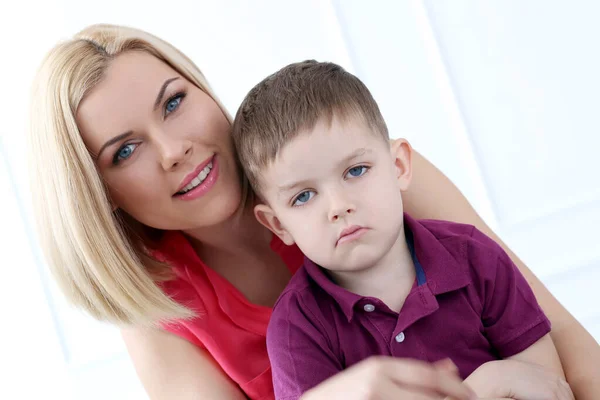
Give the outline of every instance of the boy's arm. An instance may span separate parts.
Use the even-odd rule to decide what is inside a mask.
[[[547,349],[549,344],[545,339],[540,344],[536,343],[549,334],[550,330],[550,322],[538,304],[534,294],[521,273],[501,247],[474,227],[468,249],[470,259],[472,263],[471,269],[473,274],[473,287],[479,300],[481,309],[481,319],[484,331],[490,343],[501,358],[520,357],[531,361],[534,356],[539,356],[540,351],[536,348]],[[551,346],[549,359],[553,360],[556,350]]]
[[[482,305],[482,322],[489,341],[504,361],[490,363],[473,374],[480,382],[486,382],[496,396],[501,395],[509,397],[516,394],[520,397],[527,398],[533,395],[541,395],[551,388],[559,392],[558,399],[572,399],[572,394],[569,388],[564,385],[564,373],[555,347],[549,335],[550,323],[540,308],[534,295],[524,278],[506,253],[491,239],[474,229],[468,254],[475,260],[489,259],[490,263],[478,263],[472,267],[477,277],[474,284]],[[516,376],[511,368],[521,371]],[[506,376],[518,377],[519,379],[505,379]],[[555,382],[554,386],[549,385],[548,381]]]
[[[481,366],[464,381],[476,393],[479,398],[489,399],[493,398],[520,399],[541,399],[574,400],[573,392],[565,380],[554,373],[536,364],[507,359],[488,362]]]
[[[600,398],[600,376],[597,372],[600,367],[600,347],[597,342],[569,312],[563,307],[536,276],[486,224],[456,186],[438,169],[418,152],[413,151],[413,179],[407,192],[403,193],[403,201],[407,212],[412,216],[419,219],[434,219],[454,221],[474,225],[502,246],[524,275],[542,307],[552,323],[551,337],[557,349],[569,383],[576,393],[578,400],[595,400]]]
[[[302,394],[343,369],[341,362],[331,349],[330,342],[324,333],[324,325],[294,292],[288,292],[279,299],[271,317],[267,333],[267,349],[271,363],[275,396],[279,400],[295,400],[300,398]]]
[[[549,335],[545,335],[539,340],[521,352],[502,360],[486,363],[479,368],[464,381],[481,397],[508,398],[553,398],[561,400],[575,400],[572,391],[565,379],[563,370],[555,347]]]

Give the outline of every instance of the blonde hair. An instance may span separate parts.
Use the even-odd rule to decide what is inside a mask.
[[[48,263],[61,289],[71,302],[81,307],[98,319],[120,324],[153,325],[160,321],[192,317],[194,312],[171,299],[162,291],[157,282],[169,278],[170,268],[151,257],[144,237],[133,224],[112,210],[108,194],[91,155],[83,142],[75,117],[80,102],[101,80],[111,60],[126,51],[145,51],[160,59],[213,98],[227,116],[226,111],[212,92],[205,78],[196,65],[175,47],[152,35],[137,29],[111,25],[93,25],[76,34],[73,38],[54,47],[45,58],[36,76],[32,98],[30,141],[31,155],[30,163],[34,210],[37,222],[40,242]]]
[[[240,162],[251,185],[256,192],[260,192],[260,171],[272,162],[283,147],[303,131],[312,130],[321,118],[327,118],[330,122],[334,116],[344,119],[358,116],[362,118],[372,130],[387,142],[389,138],[387,126],[376,102],[368,89],[361,80],[334,63],[308,60],[288,65],[261,81],[248,93],[238,110],[233,123],[232,136]]]

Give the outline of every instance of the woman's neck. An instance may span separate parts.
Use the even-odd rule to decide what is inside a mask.
[[[249,302],[259,305],[271,307],[291,277],[290,271],[286,267],[282,260],[270,247],[272,233],[260,224],[254,217],[252,203],[243,210],[222,224],[198,230],[184,232],[189,236],[192,245],[198,255],[206,265],[218,273],[240,291]]]
[[[270,244],[272,236],[271,232],[259,223],[256,219],[253,212],[254,205],[250,203],[223,222],[219,224],[192,230],[188,230],[184,232],[189,238],[192,244],[198,253],[216,253],[241,254],[254,253],[262,250]]]

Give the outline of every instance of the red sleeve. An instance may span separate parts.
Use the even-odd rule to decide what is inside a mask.
[[[477,286],[482,305],[482,321],[486,335],[491,344],[497,351],[500,357],[507,358],[523,351],[549,332],[551,328],[549,321],[539,306],[535,297],[529,285],[516,266],[500,246],[491,239],[475,229],[472,235],[472,241],[470,251],[470,259],[477,262],[472,266],[478,279]]]
[[[276,400],[296,400],[306,391],[343,369],[342,364],[331,349],[331,345],[324,332],[323,326],[307,304],[303,302],[301,297],[294,292],[287,292],[278,301],[273,311],[267,332],[267,348],[272,367],[272,372],[275,396]]]

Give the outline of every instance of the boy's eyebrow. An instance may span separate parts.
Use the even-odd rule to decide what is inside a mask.
[[[368,153],[372,152],[372,149],[366,148],[359,148],[353,152],[343,159],[339,161],[338,166],[342,166],[348,163],[354,159],[362,156]],[[291,190],[299,186],[304,186],[309,182],[306,180],[301,180],[282,185],[278,187],[278,193],[281,194]]]
[[[359,148],[352,153],[342,160],[340,161],[339,165],[345,164],[349,162],[355,158],[362,156],[373,151],[369,148]]]
[[[278,194],[280,195],[293,189],[299,186],[304,186],[303,184],[307,183],[307,181],[306,180],[303,180],[299,181],[293,182],[278,187]]]

